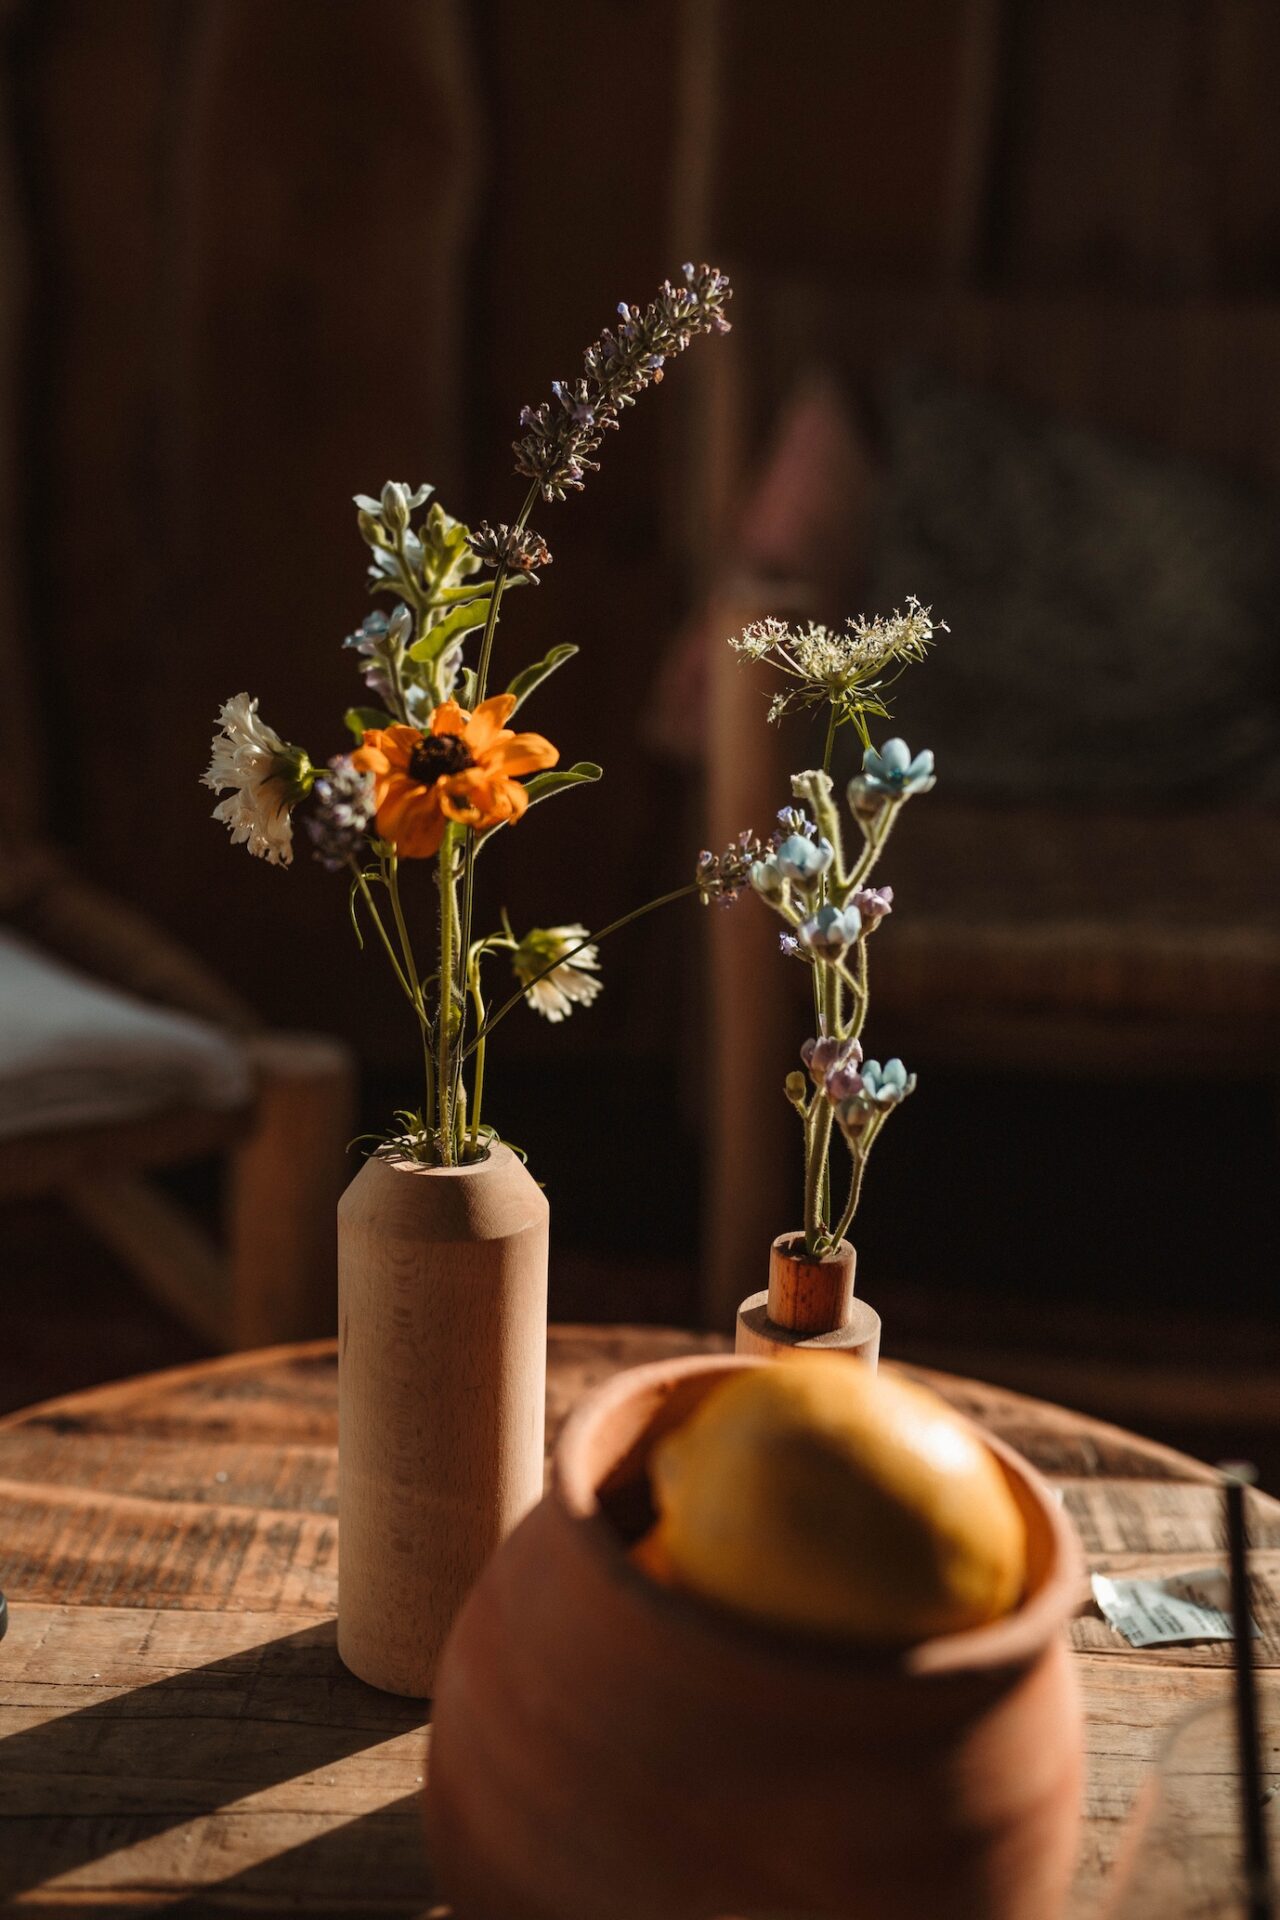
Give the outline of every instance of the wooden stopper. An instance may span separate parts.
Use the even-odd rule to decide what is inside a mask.
[[[846,1354],[875,1368],[878,1363],[881,1333],[880,1316],[864,1302],[855,1298],[851,1303],[850,1316],[845,1325],[823,1333],[811,1334],[778,1326],[770,1316],[768,1292],[762,1290],[743,1301],[738,1310],[735,1343],[736,1353],[777,1358],[794,1351],[828,1351]]]
[[[779,1236],[771,1246],[768,1293],[768,1314],[777,1327],[801,1334],[824,1334],[847,1325],[853,1309],[856,1251],[846,1240],[829,1254],[814,1258],[804,1253],[802,1232]]]
[[[541,1191],[511,1149],[497,1145],[475,1166],[436,1170],[377,1154],[367,1160],[339,1204],[339,1546],[338,1651],[351,1672],[376,1687],[410,1697],[429,1698],[444,1641],[464,1598],[493,1551],[541,1496],[543,1479],[548,1205]]]

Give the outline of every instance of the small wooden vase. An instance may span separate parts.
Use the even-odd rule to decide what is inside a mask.
[[[781,1235],[771,1245],[769,1287],[746,1298],[738,1309],[735,1346],[738,1353],[774,1358],[798,1348],[843,1351],[875,1368],[878,1362],[881,1330],[880,1315],[854,1295],[856,1251],[846,1240],[828,1255],[815,1259],[803,1255],[803,1232]]]
[[[1058,1920],[1075,1860],[1081,1785],[1081,1712],[1063,1630],[1081,1596],[1084,1569],[1070,1522],[1035,1471],[1011,1449],[984,1435],[1027,1526],[1028,1580],[1021,1602],[1006,1618],[893,1652],[872,1652],[760,1628],[656,1583],[634,1565],[627,1544],[649,1524],[646,1456],[729,1376],[764,1362],[727,1356],[660,1363],[618,1376],[574,1411],[557,1447],[550,1492],[491,1562],[463,1608],[442,1664],[425,1789],[429,1852],[440,1896],[460,1920],[706,1920],[713,1915],[822,1915],[827,1920]]]
[[[376,1687],[412,1698],[430,1697],[440,1652],[457,1611],[491,1554],[540,1496],[543,1483],[548,1203],[516,1154],[496,1145],[482,1163],[450,1169],[426,1168],[381,1152],[368,1159],[339,1202],[339,1654],[351,1672]]]

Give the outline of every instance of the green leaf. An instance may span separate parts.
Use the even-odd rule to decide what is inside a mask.
[[[539,773],[524,783],[531,807],[561,791],[597,781],[602,777],[603,770],[597,763],[579,762],[570,768]],[[505,820],[477,835],[475,844],[478,851],[506,824]]]
[[[454,695],[460,705],[469,712],[474,707],[477,688],[477,672],[471,668],[465,668],[460,673]]]
[[[579,648],[571,644],[563,644],[553,648],[542,661],[531,665],[516,675],[507,689],[508,693],[516,697],[516,711],[535,689],[560,666],[578,653]]]
[[[369,707],[351,707],[344,713],[344,723],[357,741],[361,741],[365,731],[375,729],[385,729],[394,724],[391,716],[380,709]]]
[[[548,771],[537,774],[525,783],[531,806],[558,792],[578,785],[596,782],[602,778],[603,770],[598,764],[589,762],[578,762],[572,768]]]
[[[487,618],[487,601],[479,600],[456,608],[419,640],[408,649],[408,657],[415,662],[424,663],[437,659],[450,643],[460,635],[482,623]]]

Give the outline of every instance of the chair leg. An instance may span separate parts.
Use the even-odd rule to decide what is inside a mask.
[[[339,1042],[313,1035],[273,1034],[251,1043],[260,1085],[252,1130],[231,1149],[228,1201],[231,1340],[238,1349],[331,1334],[336,1330],[336,1203],[348,1174],[345,1152],[355,1125],[355,1073],[352,1055]]]
[[[175,1202],[140,1177],[121,1176],[80,1182],[65,1191],[65,1200],[78,1217],[114,1251],[165,1308],[202,1339],[219,1348],[229,1347],[232,1337],[227,1266],[212,1242]]]

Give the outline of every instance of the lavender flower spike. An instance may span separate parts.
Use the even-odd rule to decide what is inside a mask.
[[[317,777],[312,790],[312,803],[305,817],[305,824],[312,840],[315,857],[330,871],[340,870],[366,851],[368,830],[374,818],[374,784],[372,775],[357,770],[349,756],[337,756],[329,762],[329,772]]]

